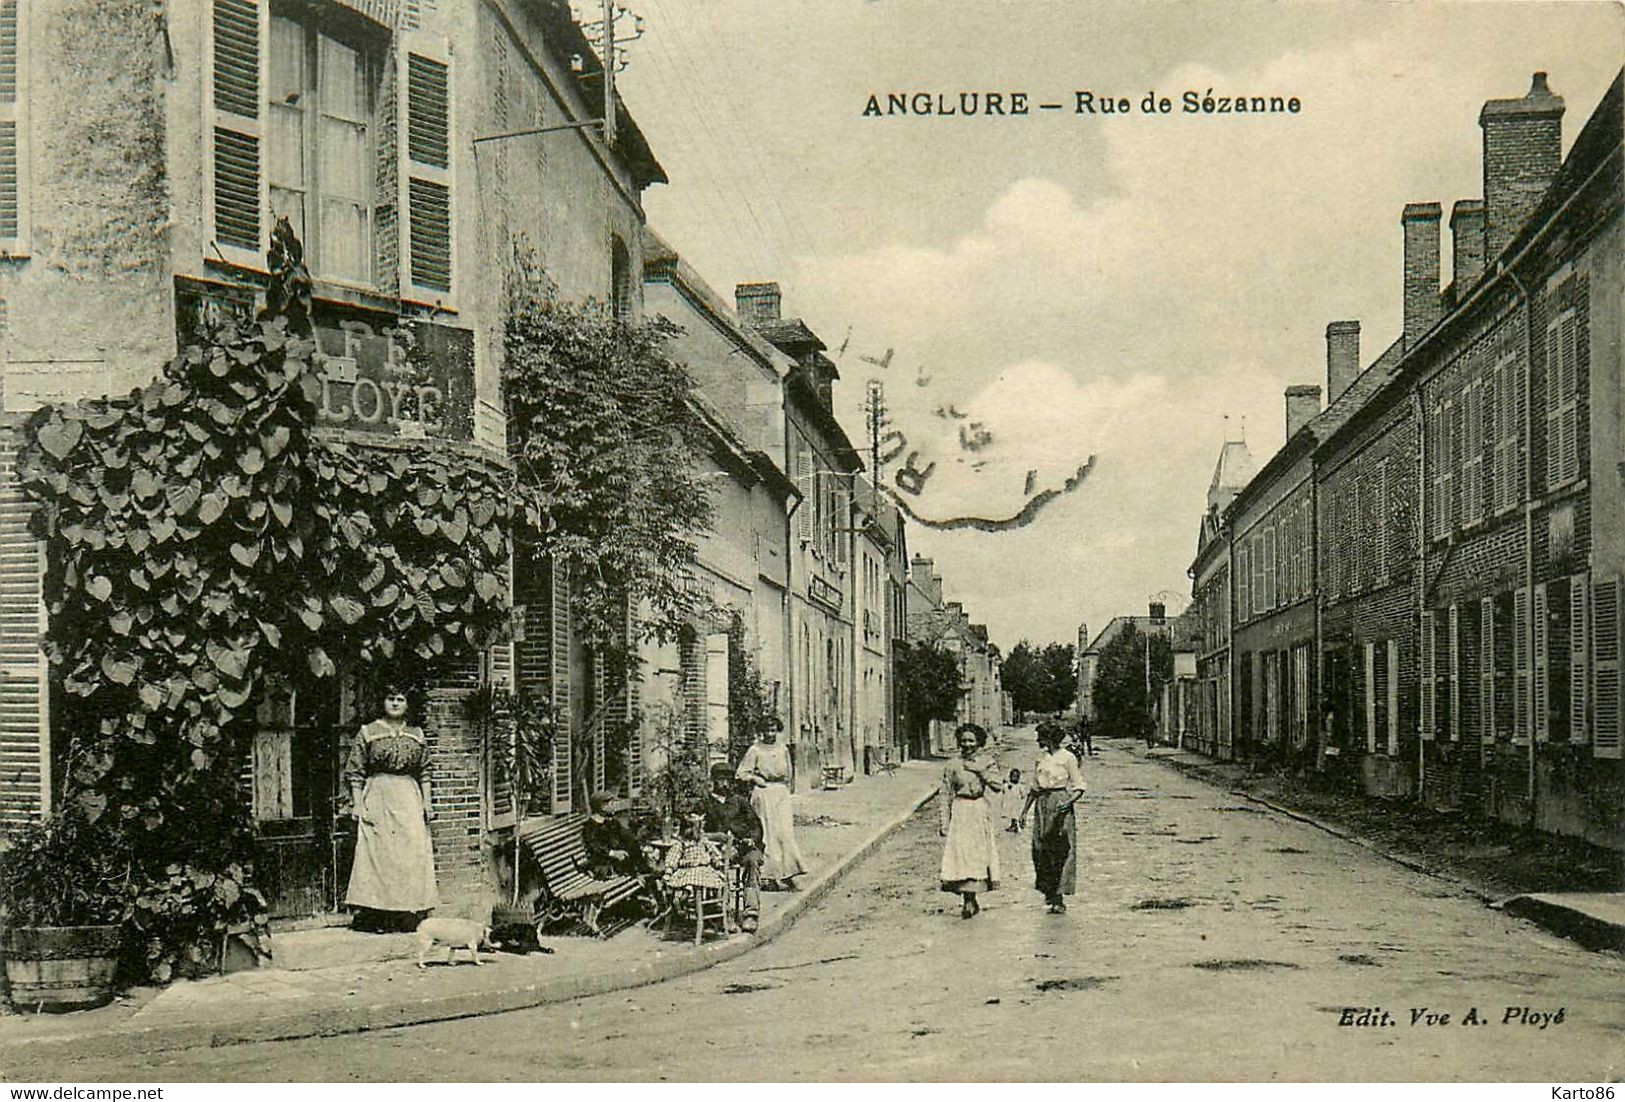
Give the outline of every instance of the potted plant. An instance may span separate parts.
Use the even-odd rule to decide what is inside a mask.
[[[0,836],[0,953],[3,957],[10,1001],[17,1007],[62,1010],[89,1008],[110,1001],[126,912],[129,863],[107,830],[99,829],[72,808]]]

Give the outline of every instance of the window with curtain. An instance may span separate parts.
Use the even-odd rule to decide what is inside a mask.
[[[376,165],[371,124],[378,62],[361,43],[336,36],[334,30],[298,8],[275,11],[270,24],[268,179],[272,217],[287,217],[305,246],[307,263],[316,277],[368,286],[374,282],[371,216]]]

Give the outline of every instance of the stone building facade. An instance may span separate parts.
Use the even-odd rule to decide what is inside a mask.
[[[287,217],[303,241],[314,282],[316,336],[335,397],[324,405],[324,433],[365,446],[456,449],[503,464],[506,432],[499,396],[507,280],[519,257],[567,299],[597,298],[632,316],[640,309],[642,190],[665,176],[624,108],[612,144],[600,128],[602,80],[591,48],[563,2],[499,0],[476,5],[434,0],[186,0],[157,6],[133,0],[6,0],[0,7],[0,95],[0,154],[16,172],[0,171],[0,262],[6,426],[0,494],[0,649],[6,662],[0,719],[0,817],[38,815],[52,793],[48,677],[38,656],[38,561],[11,478],[16,414],[44,403],[120,394],[148,382],[187,336],[214,316],[252,311],[264,298],[268,238],[276,218]],[[512,583],[528,610],[523,641],[468,655],[426,694],[437,812],[433,828],[443,896],[451,900],[489,890],[489,832],[505,828],[486,750],[466,728],[461,701],[477,683],[522,684],[577,721],[591,696],[590,669],[570,628],[567,580],[524,573]],[[338,692],[308,692],[298,728],[255,760],[319,755],[294,771],[312,786],[303,820],[286,822],[286,808],[255,807],[269,848],[302,852],[281,865],[304,870],[273,888],[273,910],[285,915],[335,907],[345,875],[332,745],[366,716],[360,671],[345,671]],[[408,424],[384,395],[403,354],[389,329],[411,328],[442,399],[439,421]],[[551,806],[568,811],[579,787],[568,773],[573,722],[560,745]]]

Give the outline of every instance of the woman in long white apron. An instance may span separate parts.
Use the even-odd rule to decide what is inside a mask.
[[[795,838],[791,792],[791,762],[788,746],[778,741],[779,725],[771,722],[759,741],[749,748],[741,760],[736,774],[739,780],[752,783],[752,806],[763,826],[763,860],[761,875],[764,886],[782,885],[785,890],[798,890],[792,878],[808,870]]]

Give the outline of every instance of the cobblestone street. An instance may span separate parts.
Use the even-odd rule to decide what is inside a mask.
[[[10,1069],[8,1077],[89,1080],[507,1079],[698,1080],[1542,1080],[1580,1082],[1619,1078],[1625,1042],[1625,962],[1608,953],[1591,953],[1487,908],[1446,883],[1394,866],[1369,852],[1116,748],[1084,763],[1091,790],[1082,807],[1079,892],[1065,916],[1047,916],[1031,887],[1025,837],[1000,835],[1006,880],[972,922],[959,919],[957,901],[935,887],[939,844],[931,805],[778,941],[717,968],[670,983],[528,1011],[355,1036],[162,1054],[142,1060]],[[1348,1007],[1387,1011],[1391,1026],[1341,1026]],[[1030,730],[1005,754],[1006,766],[1028,764]],[[1415,1013],[1450,1016],[1432,1025]],[[1463,1024],[1473,1007],[1483,1024]]]

